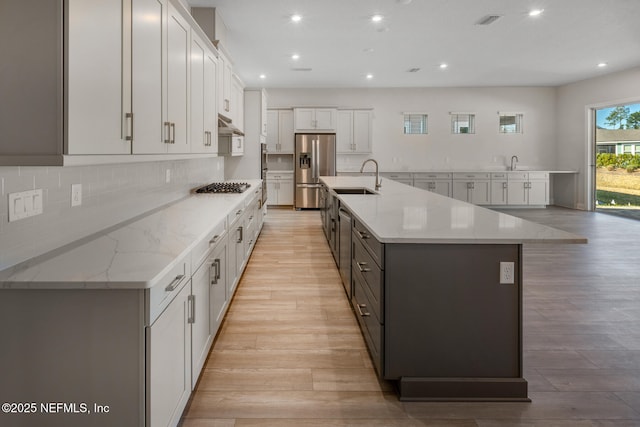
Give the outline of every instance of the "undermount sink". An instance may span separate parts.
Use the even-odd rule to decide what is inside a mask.
[[[361,188],[334,188],[333,191],[337,194],[355,194],[370,195],[374,195],[378,193],[363,187]]]

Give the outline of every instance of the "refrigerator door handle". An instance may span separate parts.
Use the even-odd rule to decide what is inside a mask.
[[[323,187],[322,184],[297,184],[296,187],[301,188],[321,188]]]
[[[318,148],[319,144],[319,140],[313,140],[311,141],[312,147],[312,177],[315,181],[318,177],[319,157],[319,152]]]

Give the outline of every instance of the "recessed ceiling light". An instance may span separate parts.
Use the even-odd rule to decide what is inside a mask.
[[[383,17],[384,16],[376,14],[378,15],[374,15],[371,17],[371,21],[375,23],[380,22],[383,20]]]
[[[298,60],[300,57],[300,55],[298,54],[293,54],[291,57],[292,60]]]
[[[291,16],[291,21],[294,22],[300,22],[302,18],[301,15],[295,14]]]
[[[607,66],[608,64],[604,62],[602,62],[598,64],[598,67],[602,68]]]
[[[363,52],[366,53],[370,53],[374,52],[374,49],[372,48],[367,48],[363,49]]]
[[[371,74],[367,74],[366,77],[368,79],[372,79],[373,77],[373,75]]]
[[[444,69],[448,68],[448,64],[445,63],[441,63],[439,66],[440,69]]]
[[[529,12],[529,16],[534,17],[539,16],[543,13],[544,9],[534,9]]]
[[[261,79],[266,79],[266,75],[264,74],[260,74],[259,77]]]

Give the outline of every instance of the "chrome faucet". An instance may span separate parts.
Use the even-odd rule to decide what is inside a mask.
[[[379,190],[381,187],[381,181],[379,177],[379,167],[378,163],[375,159],[372,158],[365,160],[362,165],[359,173],[363,173],[364,168],[367,162],[373,162],[375,165],[375,169],[376,177],[375,190]]]
[[[513,171],[515,170],[514,159],[516,163],[520,160],[518,158],[515,154],[511,159],[511,163],[510,170]]]

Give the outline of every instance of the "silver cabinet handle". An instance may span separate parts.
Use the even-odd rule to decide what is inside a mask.
[[[133,123],[134,117],[133,113],[126,113],[125,116],[126,119],[130,119],[127,121],[129,122],[128,133],[125,138],[126,141],[132,141],[133,139],[134,129],[134,125]]]
[[[240,215],[242,213],[242,209],[241,209],[236,212],[236,216]]]
[[[369,272],[372,270],[369,268],[364,266],[368,265],[368,263],[366,262],[356,262],[357,265],[360,272]]]
[[[214,235],[210,241],[209,242],[210,246],[212,244],[215,244],[219,237],[219,235]]]
[[[371,236],[364,232],[358,230],[357,232],[360,238],[365,240],[370,238]]]
[[[195,323],[195,295],[189,295],[188,298],[188,306],[189,314],[188,318],[187,323],[191,324]]]
[[[508,186],[507,182],[503,182],[503,189],[507,189],[508,187]]]
[[[243,241],[243,228],[241,225],[237,230],[239,234],[239,236],[237,242],[238,243],[242,243]]]
[[[174,279],[165,289],[166,292],[170,292],[176,289],[179,284],[181,281],[185,276],[182,274],[179,275],[174,278]]]
[[[356,306],[360,316],[362,317],[366,317],[370,316],[370,313],[368,311],[364,312],[360,309],[365,309],[367,308],[366,304],[356,304]]]
[[[164,141],[165,144],[170,144],[171,142],[171,122],[167,122],[169,121],[165,122],[164,123],[165,130],[166,134],[166,137]]]
[[[172,136],[170,144],[175,144],[175,123],[171,123]]]
[[[211,266],[214,270],[213,275],[212,273],[211,284],[213,285],[218,284],[218,281],[220,277],[220,259],[215,259]]]

